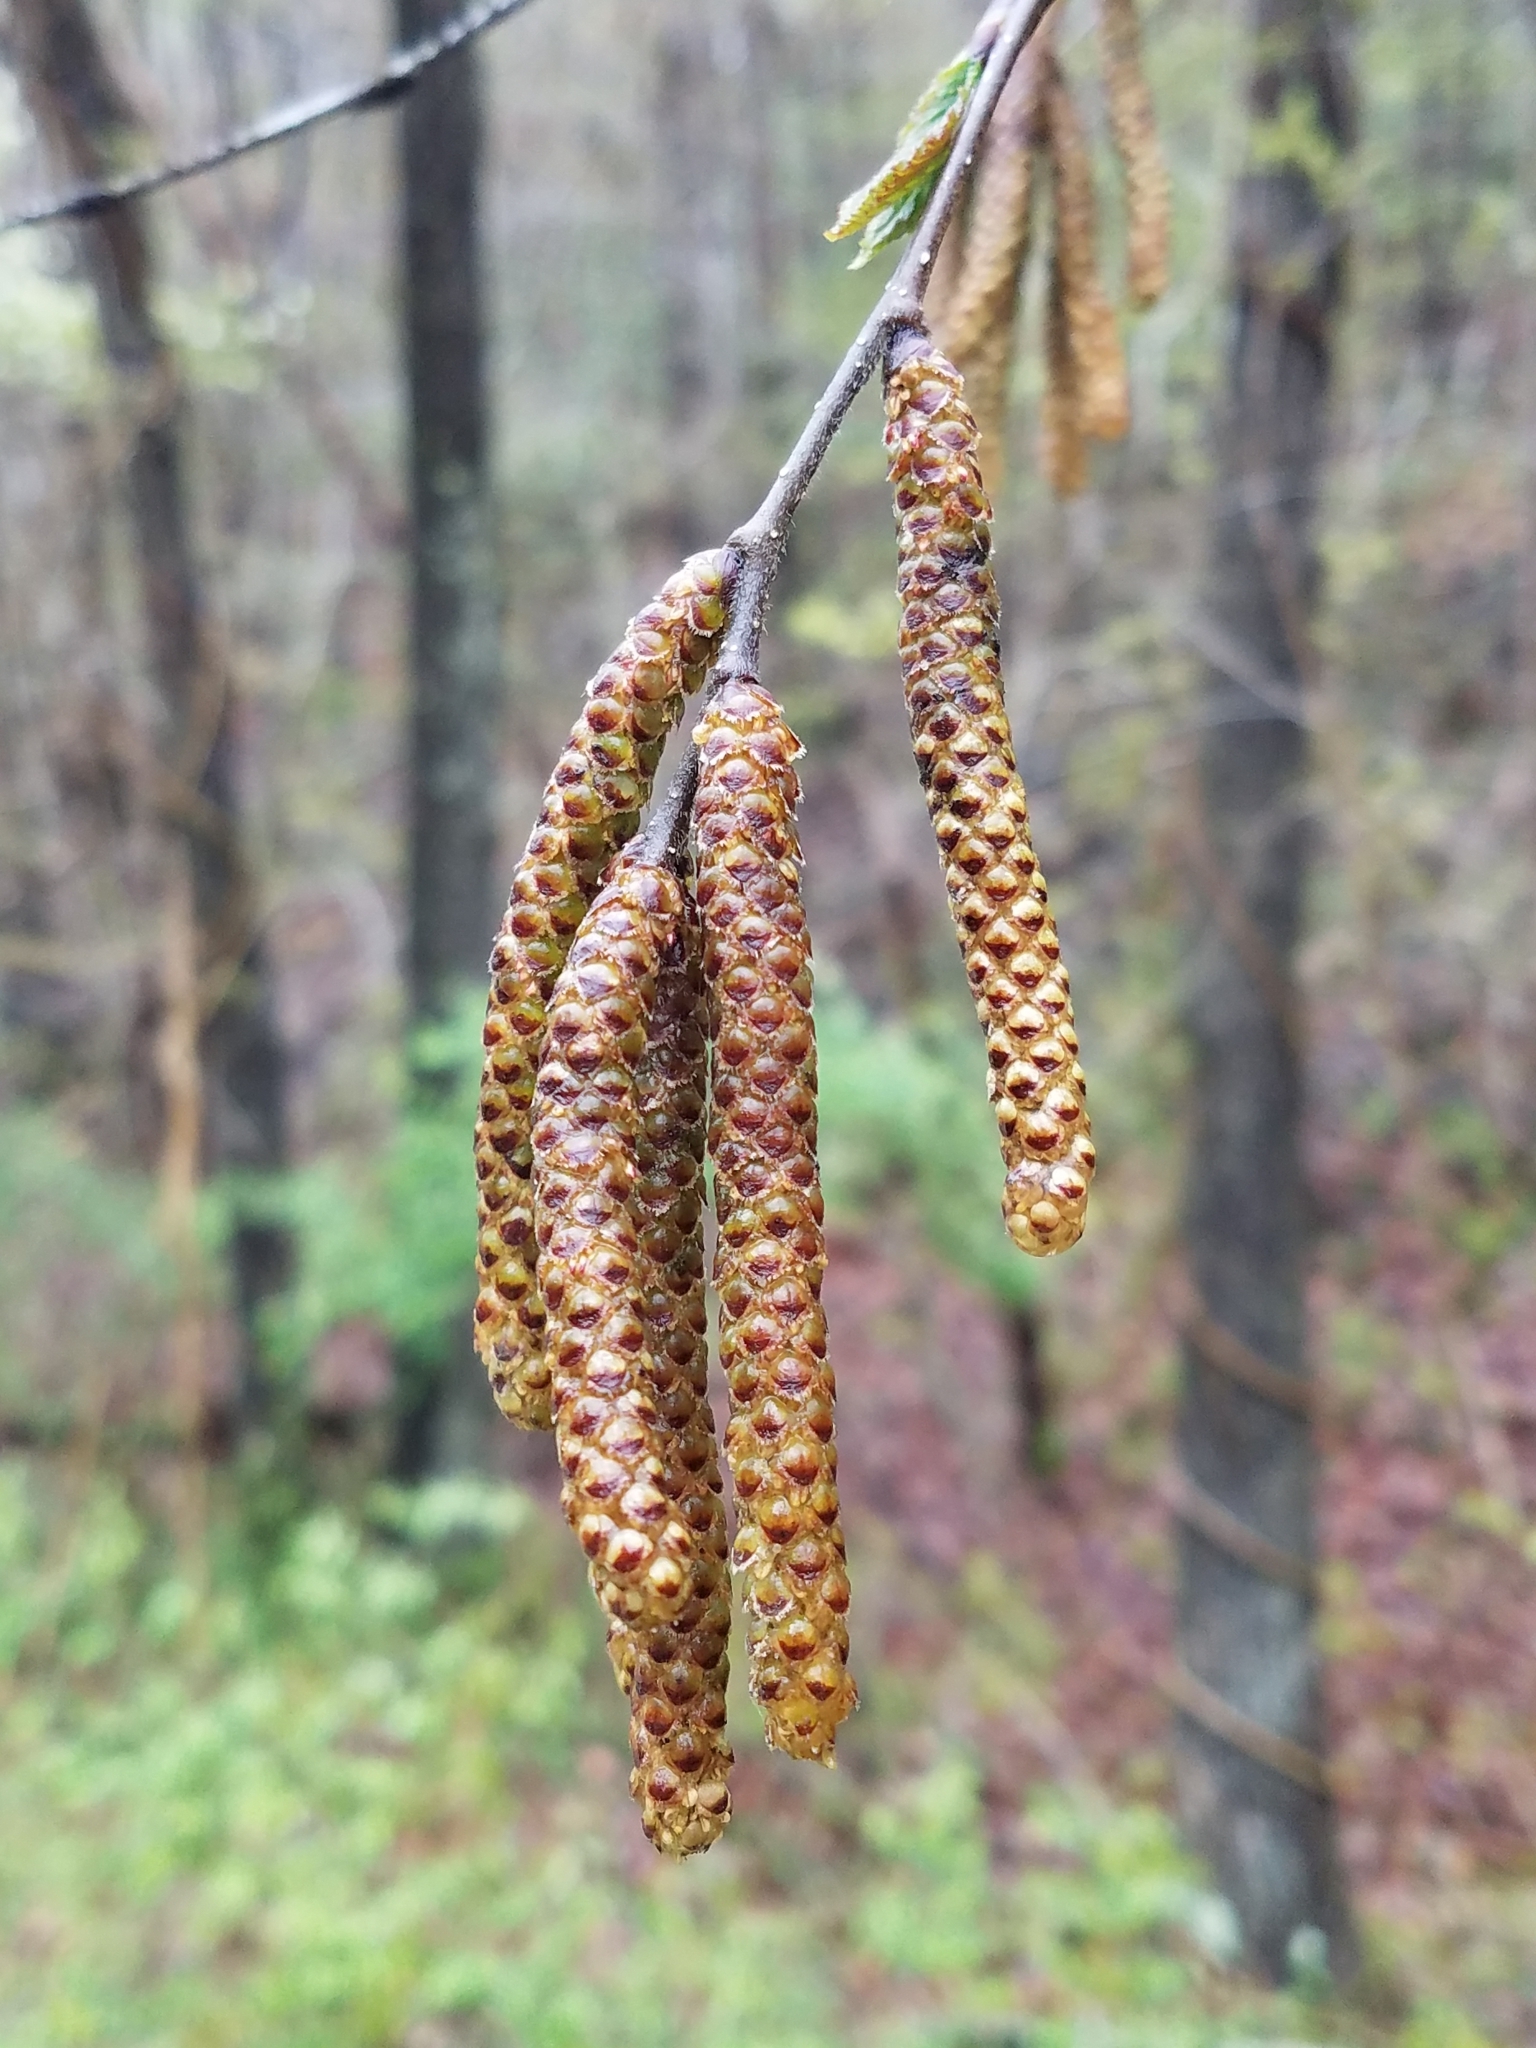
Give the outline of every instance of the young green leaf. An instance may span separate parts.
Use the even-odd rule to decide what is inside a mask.
[[[839,241],[862,231],[859,253],[850,268],[861,268],[879,251],[911,231],[934,189],[985,63],[984,55],[971,50],[952,60],[937,74],[918,101],[899,134],[895,151],[877,174],[844,202],[825,238]]]

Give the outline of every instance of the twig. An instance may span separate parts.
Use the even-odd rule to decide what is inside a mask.
[[[365,82],[336,88],[290,101],[250,124],[235,130],[193,157],[169,161],[146,171],[128,173],[0,218],[0,234],[55,221],[88,217],[122,200],[138,198],[209,171],[345,114],[381,107],[403,95],[430,66],[530,4],[530,0],[478,0],[433,33],[393,52],[382,70]]]
[[[988,59],[938,184],[910,244],[756,513],[726,543],[736,565],[730,619],[705,698],[729,676],[756,679],[768,599],[782,563],[789,524],[808,490],[848,412],[900,328],[922,326],[924,301],[937,250],[953,215],[977,148],[1019,53],[1038,31],[1055,0],[1014,0],[1005,12],[992,8],[978,30],[978,45],[991,39]],[[673,842],[691,804],[697,776],[696,751],[688,749],[652,820],[669,819],[654,847],[647,827],[647,846],[653,850]]]

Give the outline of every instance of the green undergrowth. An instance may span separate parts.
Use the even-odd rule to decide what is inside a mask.
[[[1265,1998],[1222,1969],[1231,1921],[1182,1856],[1161,1813],[1061,1788],[1004,1811],[968,1752],[894,1716],[876,1668],[868,1723],[836,1777],[750,1760],[732,1835],[709,1859],[673,1870],[645,1849],[625,1795],[620,1708],[603,1664],[596,1618],[558,1531],[517,1491],[463,1480],[375,1493],[360,1519],[324,1507],[299,1521],[259,1568],[230,1503],[214,1500],[205,1541],[173,1545],[126,1483],[0,1462],[0,2033],[7,2048],[843,2048],[1233,2048],[1262,2041],[1380,2042],[1300,1998]]]

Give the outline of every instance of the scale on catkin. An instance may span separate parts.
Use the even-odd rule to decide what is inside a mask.
[[[821,1295],[826,1262],[816,1144],[817,1099],[810,949],[800,892],[794,761],[801,749],[773,698],[754,682],[725,683],[698,723],[699,784],[694,813],[713,1039],[711,1150],[718,1229],[715,1281],[720,1303],[721,1351],[732,1406],[726,1441],[739,1519],[731,1561],[744,1586],[752,1694],[764,1710],[769,1743],[797,1758],[832,1762],[836,1729],[858,1702],[847,1667],[849,1587],[839,1508],[831,1367]]]
[[[636,1174],[631,1201],[639,1245],[638,1290],[663,1453],[661,1489],[680,1511],[695,1540],[689,1597],[671,1624],[649,1627],[613,1624],[609,1652],[631,1705],[632,1793],[640,1805],[646,1835],[662,1852],[681,1856],[709,1848],[731,1815],[727,1779],[734,1755],[726,1735],[727,1650],[731,1610],[727,1530],[716,1427],[709,1401],[704,1234],[704,1167],[708,1114],[708,1009],[699,911],[685,883],[680,911],[661,962],[646,1048],[636,1073]]]
[[[635,833],[667,737],[679,719],[685,698],[699,688],[725,615],[725,557],[717,551],[692,557],[630,624],[618,649],[587,686],[587,702],[550,779],[526,852],[514,875],[509,905],[490,957],[491,986],[484,1032],[485,1052],[475,1144],[479,1212],[476,1344],[502,1411],[524,1428],[548,1429],[552,1421],[549,1368],[544,1347],[544,1310],[536,1278],[530,1174],[530,1110],[551,991],[612,855]]]
[[[1042,1256],[1068,1248],[1081,1235],[1095,1160],[1066,970],[1030,833],[1026,795],[1017,769],[1002,691],[996,585],[990,565],[992,515],[977,465],[977,436],[958,371],[924,335],[909,330],[894,345],[886,383],[887,443],[898,527],[899,644],[914,750],[941,855],[952,913],[988,1050],[989,1082],[1006,1168],[1004,1215],[1010,1234],[1022,1250]]]
[[[589,1560],[594,1589],[610,1620],[645,1626],[674,1623],[689,1598],[698,1543],[680,1504],[665,1488],[668,1445],[656,1401],[641,1288],[643,1262],[635,1209],[639,1128],[636,1070],[644,1057],[663,955],[681,910],[681,883],[667,870],[626,853],[616,861],[577,937],[552,996],[533,1106],[533,1196],[558,1458],[563,1477],[562,1506]]]

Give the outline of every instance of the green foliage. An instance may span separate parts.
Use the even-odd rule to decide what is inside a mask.
[[[1030,1300],[1039,1284],[1037,1267],[1013,1247],[1001,1219],[1002,1169],[994,1120],[987,1099],[984,1051],[971,1013],[957,1005],[935,1005],[904,1016],[876,1020],[832,968],[823,968],[818,974],[816,1010],[821,1104],[820,1149],[828,1202],[849,1215],[868,1216],[898,1187],[906,1187],[924,1232],[943,1258],[1009,1305]]]
[[[331,1154],[259,1188],[230,1191],[288,1225],[297,1240],[297,1270],[292,1288],[269,1310],[264,1333],[275,1368],[293,1375],[326,1329],[351,1316],[371,1316],[388,1332],[407,1361],[435,1361],[455,1317],[467,1317],[472,1296],[475,1207],[473,1163],[468,1134],[473,1130],[479,1073],[483,991],[467,990],[448,1021],[419,1033],[411,1050],[413,1087],[398,1073],[392,1090],[401,1101],[392,1133],[382,1150],[365,1158]]]
[[[944,66],[927,87],[902,126],[893,155],[866,184],[844,201],[826,239],[839,240],[861,232],[859,253],[849,268],[862,269],[880,250],[903,238],[914,229],[936,186],[968,104],[984,67],[984,58],[967,52]]]
[[[237,1570],[217,1529],[211,1583],[201,1585],[105,1477],[74,1502],[14,1462],[0,1467],[0,1990],[0,2034],[9,2048],[826,2048],[1004,2048],[1226,2048],[1311,2031],[1298,2004],[1217,1987],[1208,1930],[1216,1910],[1159,1813],[1060,1788],[1019,1809],[983,1788],[971,1755],[941,1742],[914,1776],[867,1752],[861,1761],[859,1834],[830,1870],[790,1828],[791,1855],[773,1859],[773,1813],[742,1812],[720,1851],[680,1869],[638,1859],[598,1623],[543,1520],[515,1490],[461,1479],[376,1496],[363,1523],[326,1509],[293,1526],[270,1571]],[[1479,2040],[1450,2008],[1407,2040]],[[467,1556],[481,1560],[469,1592],[454,1574]]]

